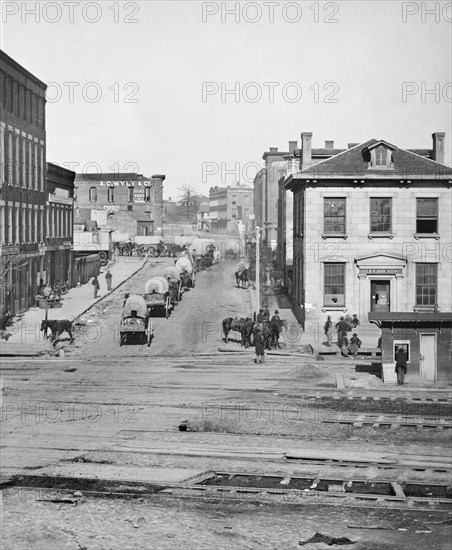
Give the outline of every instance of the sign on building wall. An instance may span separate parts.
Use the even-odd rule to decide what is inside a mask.
[[[145,191],[142,187],[141,189],[134,189],[133,194],[133,196],[134,202],[139,203],[144,203],[145,201]]]
[[[101,187],[154,187],[154,181],[148,180],[135,180],[133,181],[102,181],[98,182]]]

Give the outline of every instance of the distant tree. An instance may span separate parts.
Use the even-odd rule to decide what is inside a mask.
[[[188,223],[194,217],[195,217],[198,211],[199,207],[199,199],[197,193],[195,189],[192,185],[186,184],[179,188],[179,207],[186,217]]]

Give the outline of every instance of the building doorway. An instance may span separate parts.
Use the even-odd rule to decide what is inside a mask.
[[[390,280],[376,280],[370,282],[371,286],[371,312],[390,312]]]
[[[436,334],[420,334],[420,375],[421,379],[429,381],[436,381],[437,375],[437,355]]]

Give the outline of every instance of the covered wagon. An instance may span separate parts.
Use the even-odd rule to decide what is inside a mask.
[[[125,302],[119,328],[120,336],[120,345],[127,343],[132,343],[139,340],[141,344],[147,342],[148,346],[150,345],[153,333],[152,322],[149,316],[147,305],[143,297],[139,295],[130,295]]]
[[[156,276],[147,281],[145,288],[144,298],[149,315],[156,311],[165,312],[166,319],[167,317],[168,319],[170,311],[173,307],[169,290],[169,283],[164,277]]]
[[[168,281],[169,285],[169,290],[171,297],[172,302],[176,302],[180,301],[182,292],[181,274],[177,267],[169,266],[164,268],[161,274]]]
[[[181,281],[181,288],[184,289],[194,288],[194,268],[191,259],[185,255],[178,258],[175,263],[175,267],[177,268],[180,273]]]

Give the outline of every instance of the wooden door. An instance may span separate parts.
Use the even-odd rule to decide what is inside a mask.
[[[436,381],[437,377],[437,366],[436,362],[437,356],[437,349],[436,334],[420,334],[420,375],[421,379],[431,381]]]
[[[390,312],[390,281],[371,281],[371,312]]]

